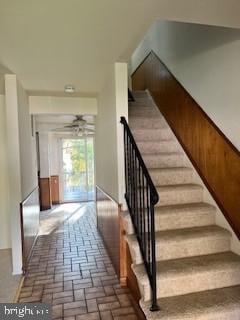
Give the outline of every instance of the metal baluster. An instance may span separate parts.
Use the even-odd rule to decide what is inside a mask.
[[[125,168],[125,171],[127,171],[127,200],[129,206],[131,188],[130,185],[130,143],[128,135],[127,137],[127,144],[126,148],[127,152],[127,164]],[[126,135],[127,135],[126,129],[125,131]]]
[[[125,172],[125,197],[127,196],[128,198],[128,172],[127,167],[128,163],[127,158],[127,146],[128,144],[126,131],[124,128],[124,150],[125,148],[124,156]]]
[[[156,252],[155,233],[155,227],[154,210],[154,206],[152,202],[152,199],[150,199],[150,205],[151,223],[151,243],[152,261],[151,260],[152,265],[152,305],[150,309],[152,311],[158,311],[159,309],[159,307],[157,303],[157,297],[156,278]]]
[[[130,142],[129,149],[129,154],[130,158],[129,161],[130,159],[129,165],[130,181],[130,213],[133,219],[134,219],[133,210],[133,185],[132,168],[132,145]]]
[[[143,244],[145,252],[145,254],[147,249],[146,244],[147,243],[146,240],[147,231],[146,228],[146,210],[145,205],[146,207],[145,200],[145,187],[143,171],[141,169],[141,174],[142,190],[142,201],[143,217]]]
[[[146,201],[147,209],[146,207],[147,213],[147,222],[148,228],[147,237],[148,249],[147,253],[148,263],[151,264],[151,248],[150,243],[151,239],[150,232],[151,234],[151,229],[150,218],[151,220],[150,214],[149,197],[149,188],[150,187],[146,186]]]
[[[159,310],[157,303],[156,270],[156,259],[155,236],[154,206],[159,200],[158,194],[142,158],[125,118],[121,117],[121,122],[124,126],[125,173],[126,187],[126,195],[125,195],[128,207],[138,240],[143,259],[149,279],[152,291],[152,305],[150,310],[153,311]]]
[[[134,163],[135,167],[134,173],[135,179],[135,186],[134,184],[135,192],[136,206],[135,210],[136,214],[136,224],[138,232],[139,238],[141,239],[139,223],[140,222],[139,219],[140,218],[139,215],[139,206],[138,201],[139,203],[138,194],[138,182],[137,165],[137,158],[135,153]]]
[[[132,186],[132,209],[134,220],[134,222],[136,218],[135,213],[135,196],[134,183],[135,185],[134,178],[134,150],[132,145],[131,150],[131,169],[132,183],[131,188]]]
[[[139,161],[138,162],[138,180],[139,200],[139,208],[140,220],[140,224],[141,240],[141,245],[144,249],[145,252],[144,239],[143,221],[143,217],[142,202],[142,191],[141,174],[141,169]]]
[[[130,165],[131,162],[130,157],[130,151],[131,145],[129,137],[127,138],[128,144],[127,146],[128,150],[128,162],[127,166],[128,174],[128,194],[129,200],[130,202],[131,192],[131,180]]]

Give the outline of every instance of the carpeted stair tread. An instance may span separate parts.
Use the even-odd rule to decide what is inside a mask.
[[[160,230],[164,231],[165,230],[184,229],[186,228],[197,227],[213,225],[215,222],[215,217],[216,207],[206,203],[202,202],[197,202],[195,203],[190,203],[174,205],[163,206],[155,208],[155,221],[156,231]]]
[[[171,167],[169,168],[155,168],[149,169],[150,176],[152,177],[153,183],[157,186],[174,184],[178,184],[191,183],[193,180],[193,169],[188,167]]]
[[[153,116],[149,117],[143,117],[139,116],[137,117],[129,117],[129,124],[131,128],[155,128],[153,129],[162,128],[166,127],[166,122],[164,118],[159,116],[160,117]]]
[[[213,225],[215,222],[215,217],[216,207],[209,204],[202,202],[197,203],[192,203],[173,205],[157,207],[155,209],[155,227],[156,231],[160,231],[196,227]],[[130,234],[135,233],[131,222],[131,218],[128,212],[124,215],[126,233]]]
[[[177,204],[190,203],[201,202],[203,199],[203,188],[202,186],[197,184],[190,183],[188,184],[178,184],[161,186],[157,186],[156,188],[159,195],[159,201],[156,206],[163,206],[173,204]]]
[[[162,310],[155,312],[150,312],[149,309],[151,305],[150,302],[146,302],[140,301],[140,304],[148,320],[240,320],[240,286],[233,286],[235,287],[230,287],[212,290],[185,295],[166,298],[159,299],[158,303]]]
[[[182,258],[187,257],[201,255],[206,255],[221,252],[225,252],[230,250],[230,245],[231,233],[225,229],[222,228],[215,225],[198,227],[191,228],[160,231],[155,231],[156,245],[156,260],[159,261]],[[133,263],[138,264],[142,263],[142,259],[137,239],[134,234],[126,236],[130,249],[130,251],[133,255]]]
[[[184,154],[181,152],[159,152],[154,154],[150,153],[143,153],[142,156],[145,163],[148,169],[155,168],[177,167],[182,166],[186,166],[187,168],[187,163]]]
[[[149,98],[147,91],[141,90],[136,90],[132,91],[132,93],[133,97],[137,100],[138,99],[145,98]]]
[[[208,226],[192,228],[181,229],[173,230],[162,231],[156,232],[156,240],[166,241],[170,241],[174,239],[174,241],[180,241],[183,239],[191,239],[198,238],[199,236],[203,237],[206,236],[210,236],[215,237],[220,236],[218,237],[226,236],[230,237],[231,236],[230,232],[216,225],[211,225],[213,226]]]
[[[240,271],[240,257],[232,252],[221,253],[202,256],[197,256],[173,260],[163,261],[157,262],[157,294],[158,298],[181,295],[201,291],[231,286],[240,285],[240,279],[239,275]],[[148,279],[143,264],[139,265],[133,265],[133,270],[138,280],[141,289],[143,300],[149,300],[151,296],[151,292]]]
[[[174,136],[169,128],[165,127],[167,128],[159,128],[155,129],[149,128],[140,128],[134,129],[133,128],[132,133],[136,141],[154,141],[169,140],[173,139]]]
[[[172,139],[173,140],[169,140],[151,141],[138,141],[137,144],[139,149],[141,153],[146,154],[154,154],[164,152],[181,152],[181,149],[179,145]]]

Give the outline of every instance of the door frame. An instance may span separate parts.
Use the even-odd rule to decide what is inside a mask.
[[[93,183],[94,185],[95,186],[96,180],[96,168],[95,147],[95,137],[94,135],[90,135],[85,137],[81,137],[71,136],[72,137],[67,136],[63,136],[59,137],[58,141],[59,163],[59,174],[60,172],[59,179],[59,191],[60,203],[82,202],[87,202],[91,200],[84,200],[86,201],[80,200],[79,201],[73,200],[64,200],[64,180],[63,161],[63,155],[62,148],[63,140],[85,139],[85,156],[87,160],[87,147],[86,149],[87,138],[90,137],[93,139],[93,158],[94,166],[93,170],[94,174],[94,179]],[[88,160],[86,163],[86,179],[87,189],[88,187]],[[94,194],[95,196],[95,188],[94,186]]]

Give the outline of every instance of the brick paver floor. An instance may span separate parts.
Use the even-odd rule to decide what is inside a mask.
[[[78,211],[53,232],[48,235],[41,235],[36,243],[23,286],[20,293],[19,302],[44,302],[52,304],[52,309],[53,319],[76,320],[118,320],[122,319],[129,320],[134,320],[138,319],[135,312],[134,305],[134,301],[128,289],[120,286],[116,275],[101,238],[96,227],[94,203],[86,203],[86,205],[81,207]]]

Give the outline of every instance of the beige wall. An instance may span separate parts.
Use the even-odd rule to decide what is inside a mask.
[[[6,138],[6,125],[5,121],[6,117],[5,106],[5,96],[0,94],[0,147],[1,145],[0,152],[0,205],[0,249],[5,249],[11,247],[10,234],[10,222],[8,202],[9,202],[8,183],[8,173],[7,154],[6,147],[7,149]]]
[[[5,91],[6,113],[6,121],[7,143],[7,151],[8,173],[9,197],[9,206],[11,229],[12,262],[13,264],[13,274],[18,274],[22,273],[22,254],[21,237],[20,216],[19,212],[20,206],[20,202],[22,201],[21,182],[20,146],[19,129],[18,106],[17,83],[17,79],[15,75],[5,75]]]
[[[61,161],[60,156],[59,140],[65,135],[63,134],[54,134],[50,132],[42,131],[39,132],[40,152],[40,176],[41,178],[45,178],[54,175],[60,175],[61,171],[60,162]],[[70,138],[71,138],[70,134],[65,136],[65,137]]]
[[[123,149],[123,145],[122,128],[120,124],[120,116],[127,116],[127,107],[128,103],[127,98],[127,83],[128,79],[127,72],[127,64],[123,63],[115,63],[111,68],[106,83],[99,96],[98,107],[98,114],[96,118],[96,136],[95,140],[96,148],[96,183],[119,203],[123,203],[124,187]]]
[[[8,173],[6,185],[8,186],[9,198],[8,204],[10,221],[13,270],[13,274],[18,274],[22,272],[22,256],[21,237],[20,208],[20,204],[33,190],[38,185],[37,176],[36,147],[35,135],[32,136],[31,123],[31,119],[27,94],[18,81],[16,75],[12,74],[5,74],[5,107],[6,115],[5,119],[6,131],[6,136],[5,141],[7,144],[7,157]]]
[[[22,199],[25,199],[33,190],[38,184],[37,173],[36,143],[34,128],[34,119],[32,124],[28,98],[28,97],[25,91],[22,87],[18,81],[17,86],[18,109],[19,131],[20,152],[21,174],[21,181]],[[33,124],[33,136],[32,133],[32,126]]]
[[[39,132],[39,151],[40,169],[40,178],[46,178],[50,177],[50,168],[49,149],[49,134],[46,132]]]
[[[240,30],[204,26],[171,22],[157,22],[150,30],[133,54],[130,64],[130,69],[132,73],[148,53],[152,50],[156,53],[185,88],[236,147],[240,150],[240,110],[239,106],[240,96],[240,61],[239,57],[240,47]],[[216,216],[217,224],[231,231],[232,229],[219,209]],[[240,254],[239,239],[232,233],[232,250]],[[204,195],[205,201],[217,206],[207,190]],[[199,183],[203,183],[199,177]]]
[[[49,137],[49,148],[50,166],[50,175],[60,175],[60,160],[59,139],[61,139],[59,135],[54,134],[50,134]]]
[[[5,93],[5,81],[4,76],[0,74],[0,95],[4,95]]]
[[[118,168],[118,197],[119,203],[125,205],[124,195],[125,193],[125,182],[124,165],[125,167],[124,158],[124,144],[123,127],[120,121],[121,116],[128,118],[128,71],[126,63],[115,63],[115,76],[116,98],[116,111],[117,133],[117,146]]]
[[[239,106],[240,96],[239,78],[240,72],[240,61],[239,57],[240,47],[240,30],[206,26],[181,23],[171,22],[157,22],[153,26],[145,38],[133,54],[131,61],[131,69],[133,72],[147,53],[152,49],[160,58],[191,95],[200,105],[209,116],[237,148],[240,150],[240,110]]]
[[[118,182],[117,159],[117,133],[116,126],[117,128],[116,117],[116,99],[115,76],[114,65],[113,65],[109,74],[106,82],[99,96],[98,105],[98,114],[96,118],[96,184],[100,186],[103,189],[115,199],[118,200]]]
[[[94,115],[97,114],[97,98],[79,97],[65,97],[43,96],[30,96],[29,98],[30,110],[31,114],[67,114],[71,115],[84,114]]]

